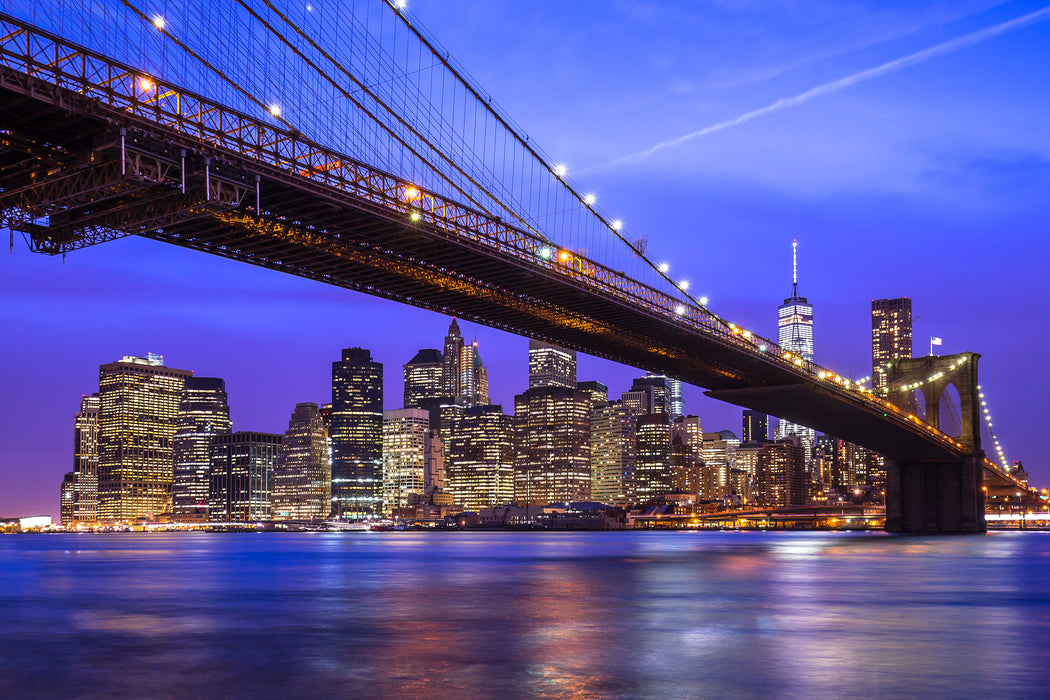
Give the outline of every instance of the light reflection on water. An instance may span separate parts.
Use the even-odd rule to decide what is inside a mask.
[[[995,533],[987,536],[906,538],[867,533],[481,533],[298,534],[146,534],[13,536],[0,538],[0,697],[510,697],[528,695],[568,698],[705,697],[1040,697],[1050,679],[1045,655],[1050,643],[1050,533]]]

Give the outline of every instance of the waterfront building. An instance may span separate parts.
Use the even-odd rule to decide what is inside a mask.
[[[765,443],[758,456],[756,480],[756,497],[762,505],[770,507],[781,507],[806,504],[808,500],[808,492],[806,485],[803,448],[800,440],[796,436]]]
[[[75,472],[69,472],[64,475],[61,485],[60,492],[60,523],[68,526],[76,521],[74,512],[75,494]]]
[[[305,402],[296,404],[283,437],[273,472],[272,493],[272,515],[274,519],[309,520],[326,519],[331,513],[331,458],[325,417],[316,403]]]
[[[572,386],[536,386],[515,397],[515,415],[517,428],[518,452],[515,467],[515,501],[520,505],[543,505],[553,502],[585,501],[591,498],[590,441],[591,396],[585,392],[576,390],[574,376]]]
[[[703,441],[702,454],[706,467],[712,469],[716,487],[724,496],[730,489],[730,470],[736,469],[736,453],[741,443],[732,431],[724,430],[723,431],[703,433]]]
[[[625,507],[635,503],[635,455],[637,414],[620,400],[608,404],[592,406],[590,435],[591,499],[605,504]]]
[[[757,477],[759,456],[768,440],[761,442],[742,442],[735,451],[735,466],[730,475],[730,492],[738,495],[745,504],[751,501]]]
[[[676,434],[671,436],[671,441],[668,458],[671,493],[687,494],[696,499],[701,500],[705,491],[713,490],[713,478],[710,484],[705,483],[705,475],[702,462],[691,447],[683,443],[681,435]]]
[[[421,349],[409,362],[403,365],[404,381],[404,391],[403,408],[425,408],[427,402],[442,397],[444,390],[442,381],[444,361],[441,351],[434,349]]]
[[[894,360],[912,357],[913,347],[912,304],[910,298],[896,298],[894,299],[877,299],[871,301],[872,327],[872,389],[878,393],[887,386],[885,365]]]
[[[473,512],[511,502],[514,498],[515,431],[513,417],[504,414],[501,405],[484,405],[464,409],[447,421],[448,436],[445,440],[445,477],[448,492],[456,503],[465,510]]]
[[[608,388],[603,382],[591,380],[589,381],[577,382],[576,386],[577,390],[587,393],[590,397],[592,408],[604,405],[608,403]]]
[[[98,458],[98,432],[100,399],[98,393],[94,393],[89,396],[82,396],[80,410],[74,418],[74,457],[73,472],[74,476],[72,513],[71,517],[73,521],[89,522],[97,520]]]
[[[646,378],[655,378],[665,380],[668,388],[667,411],[670,414],[672,422],[682,416],[684,407],[681,380],[663,375],[650,372],[646,374]]]
[[[173,443],[174,466],[173,475],[173,517],[182,522],[206,521],[209,492],[210,448],[212,439],[215,435],[229,433],[232,429],[227,395],[224,379],[208,377],[188,377],[185,381],[176,419],[176,427]]]
[[[383,512],[387,515],[393,514],[394,509],[407,506],[411,498],[422,496],[425,490],[426,444],[427,435],[430,431],[429,422],[429,413],[425,410],[409,408],[383,411]]]
[[[641,504],[675,491],[672,476],[670,462],[670,437],[671,431],[668,414],[662,412],[642,415],[637,417],[635,466],[637,499]]]
[[[148,518],[171,512],[174,462],[173,443],[179,406],[186,378],[192,377],[192,371],[164,367],[163,356],[150,354],[147,358],[125,356],[121,360],[100,366],[97,517],[106,520],[120,520]]]
[[[352,520],[376,517],[380,514],[382,503],[383,388],[383,365],[373,361],[368,350],[356,347],[342,350],[341,361],[332,362],[332,412],[330,434],[332,454],[332,517]]]
[[[572,389],[576,387],[577,377],[576,367],[577,363],[576,352],[538,340],[530,339],[528,364],[529,372],[528,388],[563,387]]]
[[[753,410],[744,410],[742,413],[742,443],[761,443],[769,440],[769,425],[768,416],[764,413]]]
[[[231,433],[214,435],[211,442],[210,455],[208,507],[208,519],[213,522],[256,522],[273,518],[271,498],[273,475],[283,435],[241,431]]]
[[[438,431],[431,428],[427,432],[424,439],[424,495],[428,497],[432,504],[434,494],[446,491],[446,456],[444,443]]]

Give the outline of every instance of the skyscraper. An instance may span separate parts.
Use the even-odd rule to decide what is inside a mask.
[[[392,514],[394,509],[407,506],[411,495],[420,496],[424,495],[425,479],[426,440],[429,430],[429,414],[426,410],[408,408],[383,412],[383,509],[385,514]]]
[[[147,358],[126,356],[119,361],[100,366],[100,396],[98,450],[98,518],[111,520],[149,518],[171,511],[174,457],[172,444],[175,432],[178,409],[186,379],[193,375],[190,371],[164,367],[162,357],[152,354]]]
[[[75,522],[74,511],[75,485],[75,472],[69,472],[64,475],[60,490],[60,523],[67,526]]]
[[[781,348],[796,354],[807,360],[812,361],[814,357],[813,308],[806,298],[799,295],[797,255],[798,240],[792,242],[793,279],[791,296],[785,299],[783,304],[778,309],[778,342]],[[779,419],[775,436],[780,439],[793,434],[799,437],[803,445],[807,464],[811,456],[816,437],[814,429]]]
[[[798,437],[789,437],[784,439],[766,443],[758,456],[756,483],[757,497],[764,506],[779,507],[794,505],[804,505],[807,501],[807,495],[802,446]]]
[[[577,382],[576,388],[588,394],[591,399],[592,407],[596,407],[608,403],[608,387],[600,381],[590,380],[591,381]]]
[[[768,421],[768,416],[764,413],[753,410],[744,410],[742,413],[742,443],[766,442],[769,438]]]
[[[273,474],[272,500],[272,514],[275,519],[292,519],[296,520],[323,519],[329,516],[331,508],[331,462],[328,444],[328,432],[323,415],[315,403],[306,402],[296,404],[280,446]]]
[[[282,439],[282,435],[242,431],[231,433],[213,435],[210,452],[208,515],[211,522],[250,522],[272,519],[271,497],[273,473]]]
[[[529,344],[529,389],[543,387],[561,387],[576,388],[576,352],[538,340],[530,339]]]
[[[576,390],[574,380],[572,387],[556,386],[542,386],[534,387],[515,397],[515,416],[517,425],[518,453],[515,468],[515,502],[524,505],[542,505],[554,502],[567,502],[588,500],[591,494],[590,445],[590,422],[591,398],[588,393]]]
[[[607,505],[626,506],[635,503],[635,460],[636,422],[637,414],[620,400],[592,407],[590,436],[591,488],[591,499]]]
[[[209,486],[210,445],[214,435],[230,433],[231,423],[227,396],[224,380],[210,377],[187,377],[178,409],[175,435],[173,441],[174,466],[173,493],[173,515],[180,521],[206,521]]]
[[[79,413],[75,415],[74,428],[74,467],[73,498],[71,519],[75,521],[93,521],[97,519],[98,461],[98,433],[100,400],[97,392],[89,396],[83,396]]]
[[[887,387],[885,366],[888,362],[899,359],[913,357],[912,304],[910,298],[872,299],[872,389],[877,392]]]
[[[730,485],[730,471],[736,468],[736,452],[740,443],[735,434],[728,430],[724,431],[703,433],[703,457],[706,467],[713,471],[716,487],[724,496]]]
[[[486,405],[490,403],[487,369],[482,361],[476,338],[474,341],[463,348],[463,356],[461,360],[462,387],[469,405]]]
[[[650,372],[645,376],[648,378],[662,378],[667,382],[668,390],[666,411],[670,414],[672,422],[682,416],[684,407],[681,380],[669,377],[665,375]]]
[[[361,519],[379,516],[382,504],[383,385],[383,365],[372,360],[369,350],[360,348],[343,349],[341,361],[333,362],[332,373],[332,413],[330,435],[332,454],[332,516],[345,519]]]
[[[483,405],[465,409],[452,420],[445,448],[446,463],[445,470],[447,489],[456,503],[469,512],[509,503],[514,497],[515,430],[512,416],[505,415],[500,405]]]
[[[462,358],[465,345],[457,320],[453,318],[445,338],[443,355],[442,378],[443,395],[449,397],[459,397],[464,395],[462,383]]]
[[[404,379],[404,408],[423,408],[428,401],[434,400],[443,396],[443,357],[441,351],[434,349],[421,349],[409,362],[403,365]]]
[[[639,502],[644,503],[674,491],[673,479],[670,464],[670,426],[668,413],[652,413],[639,416],[637,420],[635,466],[636,497]]]

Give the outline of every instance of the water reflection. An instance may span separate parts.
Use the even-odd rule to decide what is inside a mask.
[[[859,533],[666,533],[406,533],[305,535],[72,535],[0,537],[0,640],[12,640],[0,655],[0,697],[66,696],[85,697],[485,697],[530,695],[561,698],[712,697],[840,697],[849,695],[977,697],[1038,696],[1049,679],[1043,655],[1050,638],[1050,534],[997,533],[982,537],[905,538]]]

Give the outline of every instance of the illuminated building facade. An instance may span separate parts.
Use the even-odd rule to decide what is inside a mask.
[[[445,475],[448,491],[455,502],[465,510],[476,512],[482,509],[510,503],[514,498],[515,431],[513,417],[504,414],[501,405],[485,405],[465,409],[451,419],[445,447]]]
[[[594,406],[591,413],[590,444],[591,479],[591,499],[607,505],[626,506],[635,504],[635,447],[637,414],[620,400],[606,404]]]
[[[590,398],[592,407],[602,406],[608,403],[608,387],[603,383],[599,381],[589,380],[591,381],[577,382],[576,386],[577,390],[582,391],[588,394]]]
[[[762,505],[770,507],[781,507],[807,504],[808,494],[805,476],[804,454],[801,442],[796,436],[783,439],[766,443],[758,455],[756,481],[756,497]]]
[[[670,464],[670,435],[671,431],[668,413],[655,413],[642,415],[637,417],[635,460],[635,489],[638,502],[644,503],[674,491],[672,472]]]
[[[910,298],[872,299],[872,389],[878,392],[887,386],[885,365],[894,360],[912,357],[913,347],[912,303]]]
[[[75,522],[74,510],[75,492],[75,472],[69,472],[64,475],[60,490],[60,522],[64,525],[69,525]]]
[[[193,372],[165,367],[161,356],[151,355],[147,358],[125,356],[122,360],[100,366],[97,518],[105,520],[148,518],[171,512],[174,459],[173,444],[179,406],[186,380]]]
[[[408,506],[411,496],[423,496],[425,489],[425,468],[427,435],[429,431],[429,413],[423,409],[411,409],[385,410],[383,417],[383,514],[391,515],[394,509]]]
[[[410,361],[403,366],[404,380],[404,408],[424,408],[428,402],[443,396],[442,376],[444,363],[442,353],[435,349],[421,349]]]
[[[74,471],[73,509],[71,517],[75,521],[93,521],[97,519],[98,461],[98,433],[100,400],[98,393],[82,397],[80,409],[74,420]]]
[[[712,489],[714,483],[706,484],[702,462],[691,447],[684,444],[680,435],[672,435],[669,453],[669,467],[672,493],[689,494],[699,499],[703,498],[704,492]]]
[[[273,474],[282,440],[282,435],[243,431],[225,434],[216,434],[212,439],[210,455],[208,511],[209,520],[213,522],[253,522],[272,519],[271,497]]]
[[[461,359],[461,385],[469,406],[490,405],[490,401],[487,369],[482,361],[478,347],[478,343],[476,339],[471,343],[464,346]]]
[[[459,397],[464,396],[462,371],[462,361],[465,345],[457,320],[453,318],[444,342],[442,378],[443,395],[447,397]]]
[[[515,467],[515,501],[520,505],[543,505],[555,502],[589,501],[591,494],[590,445],[590,423],[591,397],[586,393],[575,389],[575,376],[571,386],[541,386],[532,388],[515,397],[515,413],[518,441],[518,452]]]
[[[576,352],[538,340],[530,339],[529,344],[529,357],[528,361],[529,373],[528,388],[563,387],[572,389],[576,387],[577,367]]]
[[[805,360],[813,361],[814,355],[813,308],[806,298],[799,295],[798,286],[797,248],[798,244],[797,240],[792,244],[793,256],[793,273],[792,296],[785,299],[783,304],[778,308],[778,343],[783,349],[800,356]],[[815,431],[811,428],[779,419],[776,430],[776,438],[781,439],[795,434],[803,444],[807,463],[811,458],[816,436]]]
[[[729,490],[730,471],[736,468],[736,452],[740,444],[735,434],[727,430],[717,432],[703,433],[703,444],[702,453],[706,467],[713,471],[716,487],[723,495]]]
[[[667,387],[666,410],[670,415],[672,421],[682,416],[684,407],[681,380],[650,372],[646,374],[646,378],[650,378],[663,379],[666,383]]]
[[[317,404],[309,402],[296,404],[280,446],[273,473],[272,490],[272,514],[274,519],[313,520],[328,518],[331,507],[331,462],[326,421]]]
[[[231,431],[230,414],[224,380],[210,377],[187,377],[177,415],[176,431],[173,441],[174,464],[173,481],[173,515],[178,520],[186,522],[207,520],[211,440],[215,434],[225,434]]]
[[[375,517],[380,514],[382,503],[383,389],[383,365],[372,361],[370,351],[360,348],[349,348],[342,351],[342,360],[333,363],[332,376],[332,407],[330,437],[332,453],[332,515],[338,518],[354,520]]]

